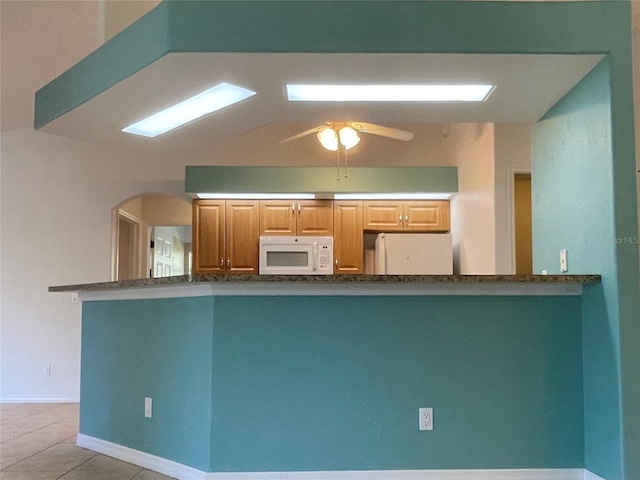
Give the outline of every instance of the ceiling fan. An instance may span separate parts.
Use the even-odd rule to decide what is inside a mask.
[[[278,143],[286,143],[314,133],[317,133],[317,138],[324,148],[333,151],[337,151],[341,145],[345,150],[349,150],[359,143],[360,139],[359,133],[364,133],[371,134],[393,139],[405,141],[411,140],[414,136],[412,132],[397,129],[369,123],[359,122],[326,122],[325,124],[318,126],[282,140]]]

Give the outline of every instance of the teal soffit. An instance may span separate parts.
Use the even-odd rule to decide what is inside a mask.
[[[433,193],[452,194],[458,192],[457,167],[397,167],[375,168],[342,168],[338,171],[335,167],[230,167],[208,166],[187,166],[185,175],[186,193],[225,193],[229,194],[256,193]]]
[[[420,2],[372,1],[217,1],[165,0],[154,9],[35,93],[34,128],[41,129],[133,76],[155,66],[169,54],[224,53],[347,53],[500,54],[602,54],[608,51],[603,45],[613,33],[609,27],[623,12],[621,8],[601,5],[614,2],[562,2],[558,5],[538,5],[534,2],[512,2],[442,1]],[[565,18],[580,19],[580,28],[590,34],[577,42],[567,28]],[[548,32],[566,32],[567,42],[548,41]],[[523,20],[543,18],[543,23]]]

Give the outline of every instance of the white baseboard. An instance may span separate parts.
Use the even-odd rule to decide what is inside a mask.
[[[0,403],[67,403],[79,403],[79,397],[48,396],[28,396],[12,396],[0,397]]]
[[[207,480],[207,473],[188,466],[140,451],[82,434],[78,434],[77,439],[77,446],[84,448],[151,470],[181,480]]]
[[[497,469],[467,470],[453,469],[449,470],[397,470],[363,471],[277,472],[208,473],[205,480],[583,480],[583,469]]]
[[[139,466],[151,470],[182,480],[604,480],[597,476],[587,477],[584,469],[496,469],[468,470],[392,470],[370,471],[305,471],[283,472],[206,472],[172,461],[79,433],[77,440],[77,445]]]
[[[603,478],[585,469],[584,471],[584,475],[583,480],[604,480]]]

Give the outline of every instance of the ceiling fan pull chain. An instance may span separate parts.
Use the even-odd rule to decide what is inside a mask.
[[[344,177],[345,179],[348,178],[348,150],[345,149],[344,152],[345,170]]]

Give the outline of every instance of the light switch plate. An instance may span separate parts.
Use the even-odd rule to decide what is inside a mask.
[[[560,252],[560,272],[563,273],[567,272],[568,270],[567,254],[567,250],[563,248]]]

